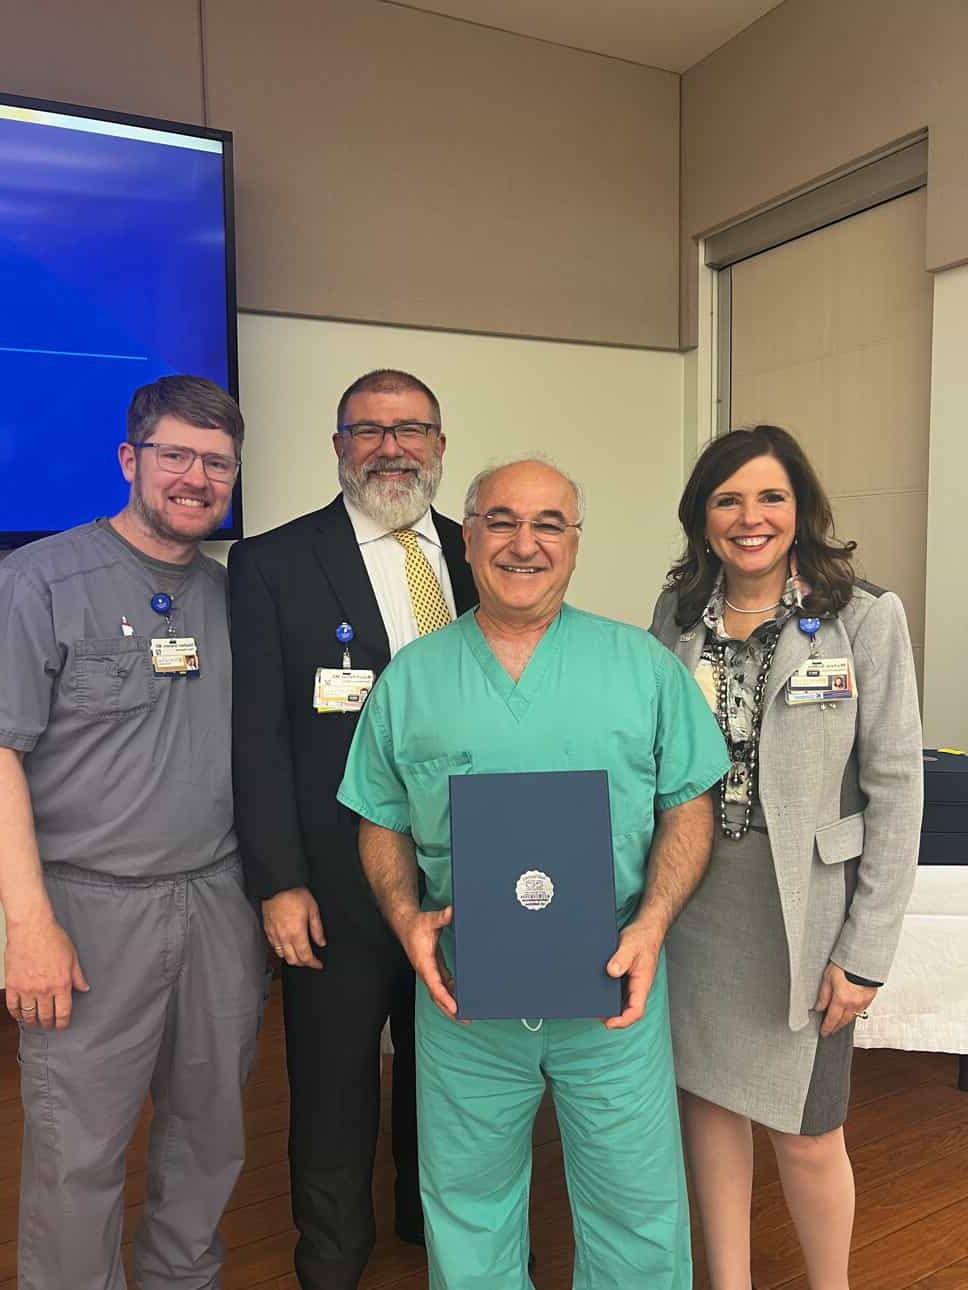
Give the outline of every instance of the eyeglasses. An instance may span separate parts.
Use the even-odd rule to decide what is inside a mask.
[[[417,446],[432,433],[440,431],[440,425],[433,423],[413,421],[387,426],[371,422],[359,422],[340,427],[340,433],[349,435],[353,440],[368,446],[381,446],[387,434],[391,434],[401,446]]]
[[[528,525],[536,538],[546,541],[555,541],[561,539],[570,527],[578,531],[582,530],[582,522],[569,522],[552,517],[533,520],[516,518],[501,512],[490,512],[484,513],[468,512],[464,518],[481,518],[488,533],[496,536],[510,537],[518,532],[522,525]]]
[[[193,466],[197,458],[201,460],[205,475],[213,482],[229,483],[234,481],[242,464],[240,458],[216,453],[199,453],[187,447],[149,441],[130,444],[136,450],[150,448],[154,450],[157,464],[161,470],[176,475],[187,473]]]

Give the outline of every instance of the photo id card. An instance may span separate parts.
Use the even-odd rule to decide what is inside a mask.
[[[316,671],[313,700],[314,709],[318,713],[351,713],[360,711],[374,684],[376,674],[370,669],[343,669],[319,667]]]
[[[856,687],[851,661],[846,658],[830,658],[818,657],[809,659],[791,675],[786,684],[785,696],[787,704],[792,705],[812,703],[831,703],[856,698]]]
[[[197,675],[200,670],[198,646],[195,637],[163,637],[150,639],[150,649],[153,669],[156,675]]]

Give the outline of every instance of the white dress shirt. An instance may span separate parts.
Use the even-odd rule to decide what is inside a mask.
[[[388,529],[354,506],[344,495],[343,500],[352,525],[388,636],[391,658],[400,649],[418,636],[418,630],[405,574],[405,550]],[[429,509],[410,528],[417,533],[420,548],[438,579],[452,617],[456,617],[456,608],[450,578],[439,537]]]

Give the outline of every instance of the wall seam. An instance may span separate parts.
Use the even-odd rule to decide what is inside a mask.
[[[313,314],[294,311],[239,306],[239,315],[290,319],[302,321],[337,323],[353,326],[392,329],[506,340],[566,345],[588,348],[679,354],[683,351],[676,345],[661,346],[563,336],[539,335],[407,322],[384,319],[367,319],[334,314]]]
[[[208,80],[207,67],[207,42],[205,0],[198,0],[198,18],[202,114],[202,122],[206,127],[210,125]]]
[[[688,347],[683,305],[685,296],[683,289],[683,280],[685,271],[684,260],[684,213],[683,200],[685,167],[684,166],[684,124],[683,111],[684,97],[683,88],[684,76],[681,72],[677,78],[678,103],[677,124],[678,171],[675,213],[676,312],[678,344],[680,352],[685,352]]]
[[[679,77],[680,73],[672,68],[660,67],[596,50],[574,45],[544,37],[518,31],[409,3],[408,0],[379,0],[379,2],[393,7],[405,9],[415,13],[499,33],[505,35],[620,63],[650,71]]]

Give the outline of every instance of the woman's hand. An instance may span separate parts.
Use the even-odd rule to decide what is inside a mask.
[[[820,1031],[821,1037],[828,1037],[853,1022],[859,1014],[864,1013],[877,994],[877,988],[853,984],[848,980],[843,969],[833,963],[829,963],[824,973],[814,1010],[826,1013]]]

